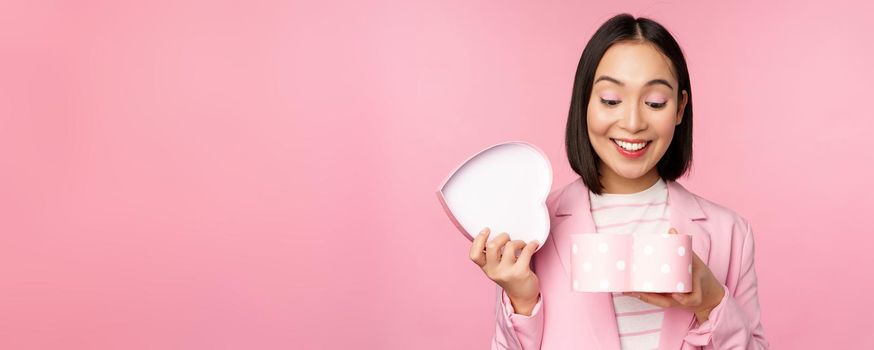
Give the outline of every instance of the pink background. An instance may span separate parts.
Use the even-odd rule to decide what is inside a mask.
[[[583,46],[597,27],[617,11],[655,18],[674,32],[689,60],[695,103],[695,166],[685,186],[750,218],[756,235],[760,298],[766,334],[776,349],[874,348],[869,317],[874,299],[871,209],[874,205],[872,156],[874,60],[874,4],[862,1],[708,3],[648,1],[624,3],[453,1],[238,2],[214,1],[5,1],[0,8],[0,349],[330,349],[353,348],[417,349],[486,348],[494,328],[494,286],[468,258],[468,244],[443,213],[433,191],[458,162],[486,146],[513,138],[532,142],[550,154],[559,187],[574,178],[563,152],[563,136],[573,76]]]

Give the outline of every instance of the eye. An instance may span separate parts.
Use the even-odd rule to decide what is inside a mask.
[[[666,104],[666,102],[647,102],[645,103],[654,109],[659,109],[663,108]]]
[[[602,103],[609,106],[614,106],[620,103],[622,101],[617,100],[613,100],[601,98],[601,103]]]

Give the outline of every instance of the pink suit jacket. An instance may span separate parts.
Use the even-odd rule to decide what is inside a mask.
[[[516,314],[506,294],[499,286],[496,295],[496,329],[492,339],[491,349],[544,349],[549,350],[572,349],[591,349],[620,350],[620,342],[611,293],[584,293],[572,291],[570,276],[571,233],[596,232],[590,209],[589,192],[580,178],[551,192],[546,200],[551,222],[550,235],[532,259],[532,268],[539,278],[541,293],[531,316]],[[754,238],[748,222],[732,211],[695,195],[674,181],[667,181],[671,225],[681,233],[692,235],[693,250],[711,270],[726,291],[725,296],[703,324],[698,324],[693,312],[674,307],[665,309],[659,347],[660,350],[693,349],[766,349],[770,346],[764,336],[757,293],[757,280],[754,264]]]

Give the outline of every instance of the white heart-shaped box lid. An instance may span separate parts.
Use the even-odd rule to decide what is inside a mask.
[[[437,191],[437,196],[451,220],[470,241],[485,227],[489,227],[491,232],[489,241],[504,231],[509,234],[511,240],[524,240],[526,243],[536,239],[540,242],[539,249],[547,239],[550,228],[550,222],[545,202],[552,185],[552,169],[546,154],[534,145],[521,141],[510,141],[491,146],[477,153],[461,164],[446,178]]]

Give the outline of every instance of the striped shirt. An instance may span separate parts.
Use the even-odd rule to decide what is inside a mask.
[[[607,194],[597,195],[590,192],[591,210],[597,232],[612,234],[650,233],[667,233],[670,227],[669,220],[669,209],[667,203],[667,189],[665,181],[660,179],[654,185],[643,191],[631,194]],[[657,349],[664,315],[664,309],[618,292],[613,292],[613,301],[620,339],[621,349],[625,350],[634,349]]]

